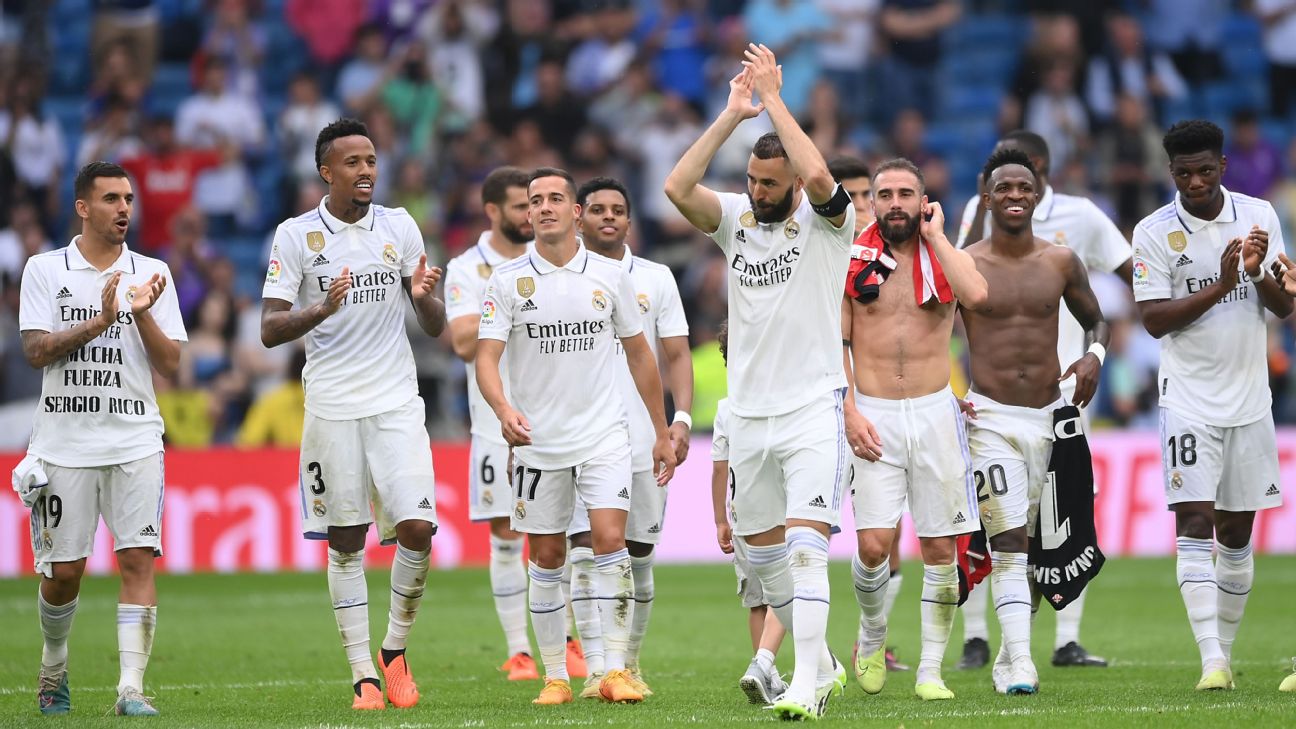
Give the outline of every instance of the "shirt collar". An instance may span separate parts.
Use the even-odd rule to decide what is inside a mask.
[[[1182,225],[1191,233],[1196,234],[1212,223],[1232,223],[1237,221],[1237,213],[1235,203],[1230,192],[1221,185],[1221,193],[1224,199],[1223,205],[1220,214],[1213,220],[1204,220],[1192,215],[1183,207],[1180,194],[1176,193],[1174,201],[1176,212]]]
[[[1032,221],[1047,221],[1052,213],[1055,202],[1056,202],[1053,189],[1051,185],[1046,187],[1043,194],[1038,202],[1032,217]]]
[[[335,217],[328,211],[326,203],[328,199],[327,195],[321,199],[318,210],[324,224],[331,234],[336,234],[348,227],[358,227],[370,231],[374,230],[375,220],[374,204],[370,204],[364,216],[355,223],[347,223]]]
[[[634,257],[629,245],[624,245],[624,254],[620,262],[623,270],[632,271],[634,267]]]
[[[66,267],[70,270],[88,269],[97,270],[91,263],[86,260],[80,251],[78,244],[82,237],[81,235],[76,235],[65,249],[64,253]],[[119,271],[134,273],[134,262],[126,245],[123,243],[119,257],[103,271],[106,272]]]
[[[572,259],[560,268],[579,273],[584,272],[589,254],[582,241],[578,238],[578,249]],[[559,270],[560,267],[554,265],[544,258],[532,247],[527,254],[533,267],[541,276]]]

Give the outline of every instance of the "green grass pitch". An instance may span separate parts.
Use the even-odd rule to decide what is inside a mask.
[[[349,674],[330,611],[324,574],[163,576],[160,580],[159,627],[145,686],[163,715],[157,720],[127,720],[109,716],[116,678],[115,579],[86,579],[70,645],[73,715],[61,718],[39,716],[34,695],[40,650],[33,579],[0,581],[0,726],[121,726],[128,721],[167,727],[404,727],[609,726],[625,727],[742,726],[775,721],[767,711],[747,704],[735,685],[750,658],[744,611],[732,594],[733,572],[728,566],[658,566],[656,578],[657,601],[642,662],[656,694],[639,706],[612,706],[587,700],[556,708],[532,707],[537,682],[509,683],[494,669],[506,657],[484,569],[434,573],[411,639],[409,658],[424,697],[416,709],[367,713],[351,712]],[[1257,581],[1234,652],[1237,691],[1199,694],[1191,689],[1199,674],[1197,654],[1175,584],[1172,560],[1110,560],[1089,597],[1083,637],[1088,648],[1113,660],[1109,669],[1056,669],[1048,665],[1053,633],[1053,614],[1045,607],[1037,626],[1035,656],[1041,672],[1042,692],[1034,697],[1001,697],[992,692],[988,670],[954,671],[961,631],[957,625],[947,658],[946,681],[958,695],[955,701],[925,704],[912,696],[913,673],[892,674],[882,695],[867,698],[852,681],[844,697],[832,699],[825,720],[829,725],[860,727],[1039,727],[1042,722],[1065,727],[1296,727],[1296,695],[1276,691],[1296,652],[1296,558],[1257,558]],[[904,565],[906,580],[893,618],[891,642],[907,662],[917,664],[920,565]],[[847,564],[833,563],[831,642],[840,659],[848,660],[856,611]],[[369,572],[371,626],[376,650],[386,623],[387,574]],[[790,643],[778,663],[786,673],[791,667]]]

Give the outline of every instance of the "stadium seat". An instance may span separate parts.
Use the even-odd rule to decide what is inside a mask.
[[[947,85],[940,101],[940,118],[948,120],[965,120],[969,118],[993,118],[997,116],[1002,101],[1003,93],[999,87],[992,85]]]
[[[1020,17],[1005,15],[969,15],[964,16],[945,36],[945,50],[1002,48],[1020,49],[1029,35],[1027,23]]]

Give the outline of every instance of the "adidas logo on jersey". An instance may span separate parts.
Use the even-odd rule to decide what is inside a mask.
[[[960,510],[956,515],[952,522],[954,524],[964,524],[966,521],[966,519]]]
[[[624,499],[629,499],[630,495],[627,488],[623,487],[619,493],[617,497]]]
[[[329,264],[329,260],[322,254],[321,254],[316,257],[312,263],[312,267],[316,267]]]
[[[660,533],[661,529],[660,524],[654,524],[648,529],[648,533],[653,534]]]
[[[738,242],[746,242],[746,238],[744,230],[738,230],[735,235]]]
[[[66,287],[62,287],[60,291],[57,293],[56,298],[57,299],[71,298],[73,295]]]
[[[809,506],[814,507],[823,508],[827,508],[827,506],[821,495],[817,495],[816,497],[809,502]]]
[[[1276,485],[1277,484],[1271,484],[1265,494],[1267,496],[1275,496],[1280,494],[1280,491]]]
[[[139,536],[146,537],[154,537],[158,535],[152,524],[140,529]]]
[[[431,504],[427,498],[423,498],[419,504],[417,508],[422,509],[431,509],[433,508]]]
[[[1191,259],[1185,255],[1181,254],[1177,260],[1175,266],[1177,268],[1189,265],[1193,263],[1192,259]]]
[[[538,308],[531,299],[527,299],[525,303],[522,305],[520,310],[525,312],[528,311],[536,311]]]

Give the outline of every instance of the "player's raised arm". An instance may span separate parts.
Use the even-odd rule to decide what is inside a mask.
[[[837,184],[832,176],[822,155],[802,129],[784,103],[779,93],[782,81],[781,70],[772,51],[764,45],[749,44],[744,63],[750,75],[751,84],[765,109],[787,153],[788,159],[796,175],[802,179],[809,200],[817,208],[831,203]],[[842,190],[841,212],[828,218],[835,227],[840,227],[845,219],[846,209],[850,204],[850,197]]]
[[[263,345],[269,348],[300,338],[338,311],[345,300],[351,285],[351,276],[348,268],[343,268],[342,275],[331,280],[326,298],[318,304],[302,309],[292,310],[292,302],[270,297],[264,299],[261,320],[261,336]]]
[[[1078,378],[1072,403],[1082,408],[1087,406],[1096,392],[1101,369],[1110,337],[1110,329],[1090,285],[1088,272],[1082,261],[1072,252],[1062,248],[1069,259],[1066,287],[1063,292],[1063,298],[1068,309],[1085,331],[1088,347],[1085,355],[1069,366],[1059,379],[1064,380],[1073,374]]]
[[[963,307],[974,311],[984,304],[988,295],[988,285],[983,275],[978,271],[974,260],[966,251],[955,248],[944,234],[945,219],[941,205],[935,201],[925,204],[922,211],[921,234],[931,245],[932,249],[944,272],[953,293]]]
[[[1184,328],[1196,321],[1238,285],[1243,243],[1242,239],[1233,239],[1225,247],[1220,259],[1220,274],[1216,281],[1183,298],[1168,298],[1137,301],[1140,316],[1148,333],[1155,338],[1159,339],[1169,333]],[[1137,297],[1140,283],[1137,273],[1133,279]],[[1138,272],[1138,262],[1134,269]]]
[[[763,105],[752,103],[752,89],[749,72],[745,70],[730,80],[730,93],[726,107],[712,124],[686,152],[667,178],[664,189],[667,196],[690,223],[700,230],[709,234],[715,231],[721,223],[722,211],[719,199],[714,191],[700,184],[713,157],[741,122],[759,115],[764,109]]]
[[[442,268],[427,266],[427,255],[422,255],[412,276],[403,278],[403,285],[417,315],[421,329],[431,337],[438,337],[447,326],[445,303],[433,293],[442,275]]]

